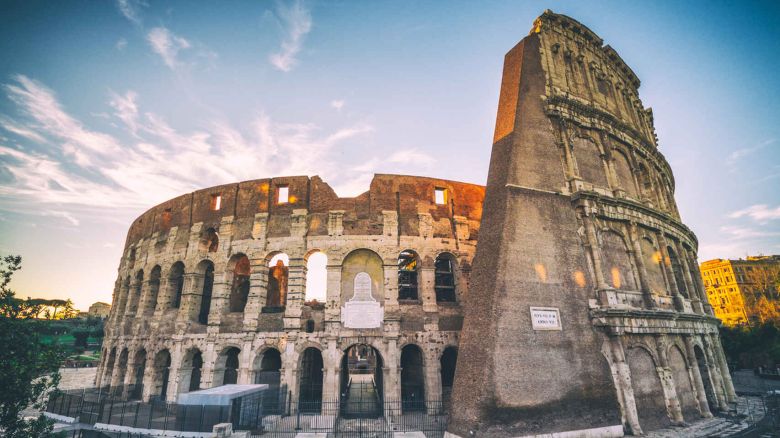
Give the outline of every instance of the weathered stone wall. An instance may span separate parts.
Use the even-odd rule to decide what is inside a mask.
[[[426,399],[438,400],[441,396],[439,361],[445,347],[457,347],[461,321],[460,303],[467,293],[472,259],[478,234],[484,187],[439,179],[376,174],[368,192],[354,198],[339,198],[319,177],[288,177],[244,182],[201,190],[160,204],[138,217],[130,228],[116,283],[111,314],[107,322],[102,361],[96,380],[97,386],[143,385],[143,398],[162,395],[173,401],[177,393],[189,391],[193,375],[200,374],[200,388],[222,384],[229,375],[231,348],[238,349],[237,383],[252,383],[263,377],[265,359],[276,350],[281,356],[280,382],[297,397],[302,376],[301,362],[306,348],[315,348],[323,358],[323,399],[339,398],[339,376],[343,352],[356,343],[374,346],[384,363],[384,396],[391,401],[401,397],[401,348],[412,343],[423,351]],[[341,323],[341,308],[354,294],[354,276],[361,271],[370,275],[372,294],[385,311],[380,328],[351,330]],[[308,302],[305,298],[308,258],[317,251],[327,255],[326,302]],[[398,257],[405,250],[416,252],[417,299],[398,301]],[[442,256],[452,259],[456,301],[437,301],[435,261]],[[270,306],[268,297],[274,278],[269,265],[275,255],[286,254],[287,294],[282,306]],[[245,255],[249,263],[249,292],[242,312],[230,311],[235,303],[237,268]],[[279,187],[289,188],[289,202],[278,203]],[[445,202],[436,204],[435,189],[445,189]],[[209,309],[203,321],[205,305]]]
[[[668,424],[712,415],[709,411],[724,409],[735,397],[718,338],[716,321],[704,293],[696,263],[696,237],[681,221],[673,197],[674,181],[670,167],[657,148],[651,110],[644,108],[638,97],[639,80],[617,54],[591,31],[571,18],[546,11],[534,24],[533,31],[506,55],[480,238],[474,262],[472,289],[481,291],[466,299],[450,431],[461,436],[515,436],[623,426],[626,432],[636,434]],[[559,330],[541,330],[532,323],[531,307],[544,307],[559,312]],[[669,346],[677,348],[670,363]]]

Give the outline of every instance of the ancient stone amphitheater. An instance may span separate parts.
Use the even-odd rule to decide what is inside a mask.
[[[670,166],[658,149],[652,112],[638,98],[639,79],[614,50],[589,29],[569,17],[546,11],[535,23],[530,35],[507,53],[487,187],[438,179],[376,174],[368,191],[354,198],[340,198],[318,177],[286,177],[251,181],[199,190],[158,205],[135,220],[129,231],[117,278],[97,386],[124,386],[128,397],[175,399],[178,393],[230,383],[268,383],[296,401],[349,400],[356,387],[379,400],[402,400],[404,410],[427,409],[452,395],[450,432],[462,436],[509,436],[574,431],[574,436],[620,436],[694,421],[727,409],[736,399],[717,331],[718,323],[707,300],[696,261],[697,238],[681,221],[673,195],[675,182]]]

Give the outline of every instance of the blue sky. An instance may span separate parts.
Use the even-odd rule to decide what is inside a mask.
[[[0,253],[22,254],[25,266],[12,283],[20,297],[71,297],[81,309],[98,300],[109,301],[125,235],[132,219],[156,203],[191,190],[227,182],[281,175],[319,174],[343,196],[364,192],[374,172],[417,174],[485,184],[504,53],[526,35],[534,19],[546,8],[577,18],[616,49],[642,80],[640,94],[646,106],[653,107],[660,146],[676,174],[676,196],[683,219],[699,237],[701,259],[780,253],[780,60],[780,2],[594,2],[572,1],[528,2],[186,1],[4,1],[0,15],[0,207]]]

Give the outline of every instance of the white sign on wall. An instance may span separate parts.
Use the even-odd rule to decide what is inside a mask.
[[[383,309],[380,304],[372,295],[372,282],[369,274],[365,272],[360,272],[355,276],[353,290],[353,296],[341,309],[341,321],[345,328],[379,328],[383,320]]]
[[[530,307],[531,318],[532,322],[532,328],[535,330],[562,330],[559,309],[550,307]]]

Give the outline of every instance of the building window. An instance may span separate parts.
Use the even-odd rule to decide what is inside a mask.
[[[418,274],[417,269],[419,265],[417,254],[409,250],[405,250],[399,254],[398,263],[398,282],[399,300],[418,300]]]
[[[289,202],[289,187],[287,186],[278,186],[277,189],[277,204],[285,204]]]
[[[437,302],[456,302],[455,285],[455,281],[453,265],[454,265],[452,256],[448,254],[440,254],[435,261],[435,289]]]
[[[210,208],[212,211],[216,211],[220,210],[221,206],[221,194],[211,194]]]
[[[443,188],[435,188],[435,203],[439,205],[445,205],[447,202],[447,189]]]

